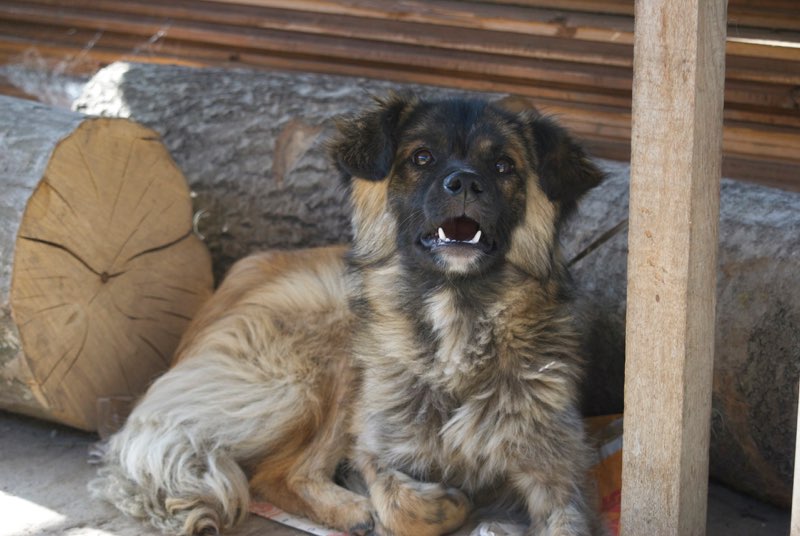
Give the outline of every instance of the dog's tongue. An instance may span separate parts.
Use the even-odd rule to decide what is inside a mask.
[[[474,220],[463,216],[445,221],[441,226],[447,238],[451,240],[464,241],[469,241],[475,236],[479,229],[478,223]]]

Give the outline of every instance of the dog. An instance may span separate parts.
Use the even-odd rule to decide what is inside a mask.
[[[128,514],[145,519],[166,532],[184,535],[216,534],[237,524],[247,515],[251,494],[328,526],[358,535],[433,536],[459,529],[473,508],[518,508],[528,517],[530,535],[593,536],[605,533],[594,508],[587,474],[592,458],[584,434],[578,399],[583,369],[567,271],[558,248],[558,231],[582,195],[602,181],[602,174],[562,126],[534,111],[512,111],[501,103],[467,99],[425,100],[410,94],[392,94],[358,114],[340,121],[328,148],[351,196],[353,242],[348,246],[256,254],[238,262],[189,327],[178,348],[173,367],[153,383],[110,444],[93,491]],[[347,481],[359,482],[363,492],[348,488]]]

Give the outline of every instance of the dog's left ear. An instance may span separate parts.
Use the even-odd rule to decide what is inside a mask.
[[[560,203],[562,215],[567,215],[574,209],[579,198],[590,189],[598,185],[604,179],[604,174],[589,158],[581,146],[573,140],[566,130],[554,121],[537,113],[528,113],[528,122],[532,132],[537,164],[537,171],[542,189],[549,199]]]
[[[396,133],[404,113],[416,101],[413,96],[401,94],[393,94],[384,100],[376,99],[376,106],[354,117],[340,120],[337,124],[337,132],[329,144],[329,152],[333,161],[344,177],[356,177],[376,181],[384,179],[390,172],[397,146]]]
[[[560,203],[562,218],[574,210],[577,202],[584,193],[599,184],[604,179],[604,173],[590,160],[581,146],[573,140],[567,131],[553,120],[541,114],[531,99],[519,96],[508,96],[494,102],[501,108],[516,115],[524,125],[531,140],[541,187],[550,200]]]

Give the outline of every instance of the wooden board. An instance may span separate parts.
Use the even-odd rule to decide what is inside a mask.
[[[621,522],[623,536],[659,535],[692,536],[705,534],[712,375],[713,363],[716,259],[721,156],[725,26],[725,0],[650,0],[637,2],[635,50],[626,340],[624,458]]]
[[[551,109],[605,158],[628,158],[618,148],[629,142],[633,31],[632,0],[574,1],[559,3],[545,1],[493,2],[423,1],[334,0],[234,0],[157,2],[153,0],[5,0],[0,3],[0,61],[50,65],[56,71],[91,73],[111,61],[128,60],[187,65],[241,66],[321,72],[515,94],[534,98],[545,111]],[[756,5],[748,0],[731,1],[731,35],[726,44],[728,63],[725,97],[725,153],[728,161],[746,162],[745,166],[727,166],[733,176],[800,189],[800,110],[797,88],[800,84],[800,31],[791,30],[799,18],[784,0],[769,0]],[[768,25],[775,20],[786,19],[783,26]]]

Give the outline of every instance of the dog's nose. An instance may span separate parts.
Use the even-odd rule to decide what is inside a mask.
[[[455,196],[463,193],[479,195],[483,192],[483,186],[480,177],[476,174],[471,172],[457,171],[448,175],[443,182],[443,187],[448,194]]]

